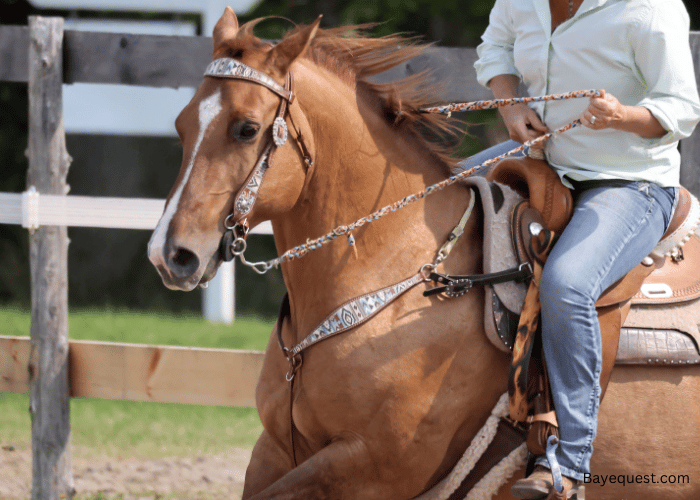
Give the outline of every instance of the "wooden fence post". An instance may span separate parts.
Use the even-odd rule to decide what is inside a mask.
[[[60,495],[73,496],[74,490],[71,467],[70,430],[70,399],[68,375],[67,296],[67,258],[68,240],[66,227],[46,227],[30,228],[31,318],[31,350],[29,364],[29,378],[31,405],[33,470],[32,475],[32,500],[58,500]],[[66,179],[69,165],[71,160],[66,150],[62,98],[63,68],[63,18],[29,17],[29,70],[28,83],[29,105],[29,130],[27,155],[29,159],[28,186],[34,186],[40,194],[66,194],[68,190]]]

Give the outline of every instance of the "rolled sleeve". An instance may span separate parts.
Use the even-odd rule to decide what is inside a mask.
[[[490,14],[489,25],[482,36],[483,42],[477,48],[478,59],[474,65],[479,83],[487,87],[490,80],[497,75],[512,74],[521,77],[515,66],[513,54],[513,48],[515,37],[507,1],[497,0]]]
[[[689,19],[684,6],[680,0],[666,0],[649,7],[646,20],[636,29],[635,61],[641,77],[648,89],[648,96],[637,104],[648,109],[668,133],[654,142],[658,144],[669,144],[689,136],[700,119],[700,103],[694,74],[693,60],[688,41],[689,37]]]

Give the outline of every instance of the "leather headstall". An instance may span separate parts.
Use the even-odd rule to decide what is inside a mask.
[[[290,106],[294,100],[293,79],[291,71],[287,74],[284,87],[280,85],[268,75],[234,59],[225,57],[212,61],[205,70],[204,76],[242,80],[261,85],[278,95],[281,99],[277,114],[272,126],[272,138],[259,158],[255,166],[234,198],[232,213],[227,216],[225,223],[226,229],[220,244],[220,253],[223,260],[228,262],[246,250],[246,239],[249,229],[247,217],[253,208],[266,173],[272,164],[272,157],[275,150],[286,143],[289,133],[286,120]],[[291,121],[297,135],[296,139],[308,169],[313,166],[313,162],[299,130]]]

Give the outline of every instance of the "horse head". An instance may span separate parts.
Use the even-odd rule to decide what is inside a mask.
[[[251,227],[293,207],[303,189],[309,150],[297,141],[281,141],[286,137],[290,113],[295,113],[289,68],[305,50],[316,33],[320,21],[294,31],[274,47],[251,34],[255,22],[240,26],[233,11],[227,8],[213,31],[213,61],[193,98],[177,117],[175,125],[183,147],[183,158],[179,174],[166,200],[165,209],[149,242],[148,255],[168,288],[188,291],[212,279],[222,261],[220,243],[225,232],[236,223]],[[255,170],[265,172],[272,149],[275,155],[275,166],[259,193]],[[253,191],[261,195],[253,213],[249,188],[255,184]],[[297,115],[295,122],[303,131],[305,120]],[[273,143],[273,130],[277,137]]]

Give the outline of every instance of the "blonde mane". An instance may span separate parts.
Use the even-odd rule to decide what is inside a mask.
[[[315,64],[332,72],[359,91],[364,89],[364,95],[372,96],[376,101],[377,110],[396,130],[413,136],[417,142],[433,155],[436,162],[449,175],[459,159],[454,156],[452,147],[446,147],[445,142],[454,144],[454,138],[462,132],[456,120],[449,120],[443,115],[420,113],[421,108],[434,104],[433,96],[436,92],[436,83],[432,81],[431,71],[424,71],[398,81],[386,84],[372,82],[373,77],[426,52],[432,45],[423,43],[416,37],[406,38],[398,35],[373,38],[365,34],[371,24],[318,30],[304,56]],[[263,19],[256,19],[240,27],[242,31],[251,34],[254,26]],[[303,26],[297,26],[284,36],[289,37]],[[435,143],[425,137],[435,137]]]

